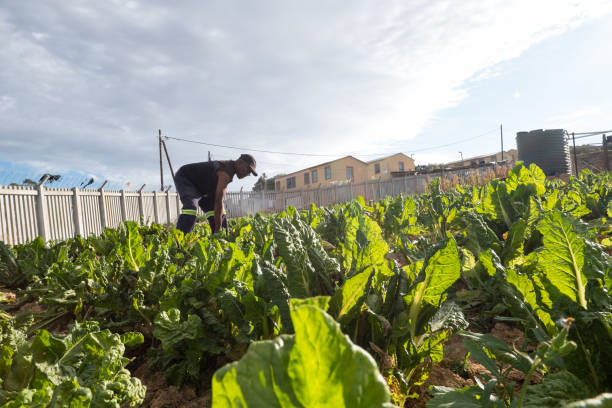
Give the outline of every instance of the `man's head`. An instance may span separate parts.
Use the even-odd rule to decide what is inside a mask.
[[[255,159],[251,155],[247,154],[242,154],[236,162],[236,168],[237,172],[236,173],[238,178],[241,179],[245,177],[251,173],[256,176],[257,176]]]

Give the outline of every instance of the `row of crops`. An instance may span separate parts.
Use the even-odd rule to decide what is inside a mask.
[[[232,221],[228,235],[211,235],[206,222],[187,235],[158,225],[142,226],[129,222],[104,234],[45,245],[41,240],[10,248],[0,243],[0,284],[4,298],[0,320],[0,407],[116,407],[142,404],[147,389],[133,374],[132,359],[143,360],[173,385],[212,389],[213,407],[379,407],[408,406],[421,395],[432,368],[444,359],[445,346],[452,336],[461,336],[467,352],[463,360],[480,363],[485,369],[466,388],[429,387],[427,407],[612,407],[612,257],[612,174],[585,172],[568,182],[548,181],[538,167],[518,164],[504,180],[494,180],[483,186],[442,191],[435,180],[426,195],[390,198],[370,204],[359,198],[344,205],[298,211],[291,207],[275,216],[258,215]],[[508,344],[487,331],[498,320],[525,332],[520,343]]]

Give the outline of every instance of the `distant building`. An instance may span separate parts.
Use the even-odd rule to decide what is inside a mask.
[[[467,158],[457,161],[447,163],[444,165],[448,168],[456,168],[470,166],[475,166],[488,163],[504,161],[510,162],[514,162],[518,160],[518,154],[516,149],[511,149],[503,152],[503,159],[502,158],[502,153],[500,152],[490,154]]]
[[[389,156],[366,162],[360,160],[352,156],[347,156],[331,161],[297,171],[286,175],[275,178],[275,191],[297,190],[324,187],[351,182],[356,183],[377,179],[387,179],[392,177],[391,172],[414,170],[414,160],[408,156],[402,153],[398,153]]]

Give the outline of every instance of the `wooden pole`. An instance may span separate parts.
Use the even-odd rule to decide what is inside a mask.
[[[576,177],[578,175],[578,171],[577,156],[575,141],[575,133],[573,132],[572,131],[573,149],[574,163],[575,173]]]
[[[504,161],[504,155],[503,138],[503,126],[504,125],[500,124],[500,128],[501,142],[501,161]]]
[[[159,157],[160,173],[161,185],[160,190],[162,190],[163,192],[164,186],[163,168],[162,159],[162,144],[161,133],[161,129],[159,129],[158,143],[159,145]]]
[[[173,177],[174,180],[174,173],[170,158],[168,152],[165,142],[165,141],[162,140],[162,145],[168,162],[172,177]]]

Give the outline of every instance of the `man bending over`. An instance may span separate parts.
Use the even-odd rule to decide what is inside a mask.
[[[250,154],[243,154],[236,160],[199,162],[184,165],[176,172],[174,180],[182,205],[182,209],[178,219],[177,228],[185,233],[190,233],[196,222],[196,204],[200,207],[204,213],[214,210],[214,216],[207,218],[213,233],[218,233],[223,226],[227,231],[227,223],[223,203],[226,193],[227,186],[233,179],[235,174],[240,180],[250,174],[257,176],[255,159]]]

